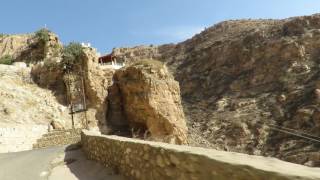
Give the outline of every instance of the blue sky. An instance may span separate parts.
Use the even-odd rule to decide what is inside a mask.
[[[320,12],[320,0],[208,0],[49,0],[1,0],[0,13],[1,20],[0,27],[0,33],[7,33],[12,34],[19,33],[32,32],[46,25],[50,29],[59,35],[60,39],[65,43],[72,41],[85,42],[89,42],[101,52],[105,53],[111,51],[113,47],[131,46],[145,44],[154,44],[173,43],[182,41],[201,31],[203,29],[221,21],[230,19],[253,18],[284,18],[292,16],[308,15]]]

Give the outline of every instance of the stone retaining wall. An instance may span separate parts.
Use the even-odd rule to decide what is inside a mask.
[[[67,130],[58,130],[52,131],[46,134],[45,134],[39,139],[37,141],[33,146],[33,149],[44,148],[56,146],[71,144],[75,144],[80,143],[81,139],[80,135],[81,131],[81,129],[71,129]]]
[[[320,179],[320,168],[311,168],[286,162],[273,158],[269,158],[236,153],[226,152],[194,147],[174,145],[156,142],[152,142],[122,137],[101,135],[95,132],[88,131],[84,130],[81,135],[83,149],[89,159],[98,161],[110,167],[131,179],[144,180],[210,180],[214,179],[223,180],[275,180]]]

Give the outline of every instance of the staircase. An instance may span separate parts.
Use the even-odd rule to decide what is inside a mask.
[[[40,139],[39,138],[35,144],[33,144],[33,149],[36,149],[49,147],[63,145],[72,144],[76,144],[80,143],[81,139],[81,129],[71,129],[67,130],[55,130],[51,131],[46,134],[44,134]]]

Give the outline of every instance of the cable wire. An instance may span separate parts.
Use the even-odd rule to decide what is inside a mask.
[[[281,126],[273,124],[269,124],[269,126],[273,126],[277,128],[283,129],[288,131],[295,132],[304,136],[309,136],[313,138],[318,139],[320,142],[320,137],[313,135],[303,132],[301,132],[297,130]]]
[[[307,133],[302,133],[297,130],[288,128],[287,127],[283,127],[278,125],[271,124],[258,122],[260,124],[268,126],[269,128],[274,130],[277,131],[288,134],[302,138],[319,143],[320,143],[320,137],[315,136]],[[310,137],[307,136],[312,136]]]
[[[279,128],[269,127],[271,129],[281,132],[293,135],[299,137],[310,140],[311,141],[317,142],[320,143],[320,140],[319,140],[305,136],[293,133],[292,132],[280,129]]]

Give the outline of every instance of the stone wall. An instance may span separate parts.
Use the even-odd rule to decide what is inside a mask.
[[[320,168],[312,168],[281,161],[277,159],[241,154],[187,146],[181,146],[169,144],[139,140],[122,137],[101,135],[95,132],[83,130],[81,137],[83,149],[89,159],[93,159],[113,168],[117,172],[129,177],[130,179],[145,180],[186,180],[190,179],[195,180],[207,180],[211,179],[228,180],[232,179],[236,180],[278,180],[311,179],[320,179]]]
[[[72,144],[76,144],[80,143],[81,139],[80,135],[81,131],[81,129],[70,129],[68,130],[58,130],[50,131],[49,133],[45,134],[39,139],[37,141],[33,146],[33,149],[44,148],[50,147],[57,146]]]

